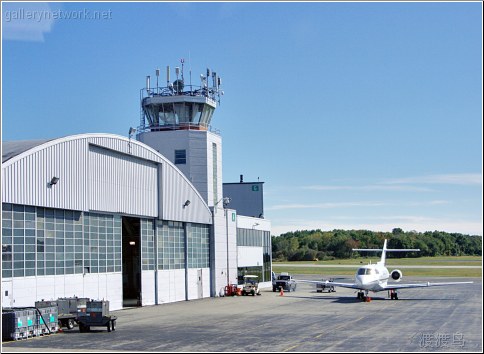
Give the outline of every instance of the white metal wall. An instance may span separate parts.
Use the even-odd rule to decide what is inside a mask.
[[[60,297],[87,297],[93,299],[108,299],[110,302],[110,310],[117,310],[122,308],[122,275],[119,271],[118,273],[97,273],[60,275],[12,278],[8,280],[12,295],[13,301],[11,306],[18,307],[24,307],[33,306],[36,301],[43,300],[55,300]],[[2,288],[7,282],[2,279]]]
[[[237,256],[236,233],[236,211],[228,209],[224,210],[220,208],[214,214],[214,231],[212,249],[212,261],[214,266],[213,271],[214,282],[213,287],[214,295],[218,297],[220,290],[229,284],[237,284]]]
[[[186,130],[172,130],[174,131],[145,132],[138,135],[138,139],[162,154],[173,163],[175,158],[174,150],[186,150],[187,154],[186,159],[186,164],[182,164],[176,165],[192,183],[208,205],[212,206],[219,201],[213,201],[213,166],[212,145],[214,142],[217,146],[217,186],[219,199],[223,197],[222,182],[222,140],[220,136],[208,131]]]
[[[263,266],[263,247],[243,246],[237,246],[237,251],[238,267]],[[251,217],[237,215],[237,228],[248,229],[256,229],[262,231],[271,231],[271,223],[269,220]],[[271,282],[260,283],[260,287],[267,287],[271,286]]]
[[[184,301],[186,296],[185,287],[185,269],[179,269],[175,270],[158,270],[158,303],[160,304],[179,301]]]

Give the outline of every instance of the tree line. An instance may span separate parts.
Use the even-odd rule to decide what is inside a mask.
[[[388,241],[387,248],[418,248],[421,252],[407,252],[399,253],[397,257],[443,256],[482,255],[482,236],[458,234],[439,231],[429,231],[422,233],[414,231],[405,232],[399,228],[395,228],[390,232],[377,232],[366,230],[343,230],[323,231],[319,229],[289,232],[276,236],[272,236],[272,253],[273,261],[303,261],[324,260],[357,257],[359,252],[353,252],[352,248],[372,248],[381,249],[386,238]]]

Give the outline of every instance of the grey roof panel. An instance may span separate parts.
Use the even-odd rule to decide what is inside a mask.
[[[3,163],[16,156],[28,150],[47,142],[54,139],[45,139],[41,140],[34,140],[12,141],[2,142],[2,163]]]

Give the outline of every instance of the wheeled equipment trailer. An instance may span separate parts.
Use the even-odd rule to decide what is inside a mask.
[[[63,315],[59,315],[58,318],[58,322],[60,327],[64,327],[70,330],[74,328],[75,324],[77,321],[77,315],[69,314],[65,314]]]
[[[64,327],[70,330],[74,328],[75,324],[77,321],[78,316],[84,312],[86,308],[86,303],[91,300],[88,298],[68,297],[66,298],[58,298],[56,301],[58,308],[58,321],[60,327]]]
[[[92,317],[90,316],[86,316],[78,317],[77,321],[79,326],[79,332],[89,332],[91,329],[91,327],[106,327],[108,332],[115,331],[116,327],[116,322],[117,316],[111,315],[109,316],[96,316]]]

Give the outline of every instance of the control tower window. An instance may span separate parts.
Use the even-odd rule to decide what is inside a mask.
[[[175,164],[186,164],[186,150],[175,150]]]

